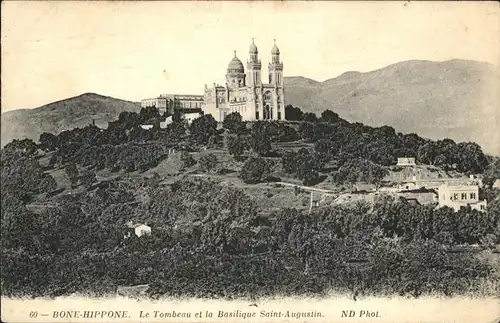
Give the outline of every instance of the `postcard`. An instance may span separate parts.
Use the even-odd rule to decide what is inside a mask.
[[[1,322],[235,322],[500,323],[500,7],[497,2],[250,1],[3,1],[1,16]]]

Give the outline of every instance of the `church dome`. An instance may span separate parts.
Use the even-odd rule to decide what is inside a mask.
[[[274,40],[274,45],[271,52],[273,54],[280,54],[279,48],[278,48],[276,44],[276,40]]]
[[[229,63],[227,68],[228,72],[244,73],[244,68],[243,64],[237,57],[235,51],[235,55],[233,58]]]
[[[249,52],[250,54],[254,54],[258,53],[258,51],[256,45],[255,46],[254,41],[252,38],[252,44],[250,45]]]

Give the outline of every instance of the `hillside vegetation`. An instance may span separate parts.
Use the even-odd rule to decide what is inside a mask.
[[[335,78],[320,82],[301,77],[285,77],[285,97],[286,103],[300,108],[304,111],[318,113],[326,109],[334,110],[343,118],[353,122],[362,122],[371,126],[389,125],[402,132],[413,132],[432,139],[447,137],[457,141],[476,141],[489,153],[500,155],[500,111],[499,102],[500,74],[498,68],[490,64],[475,61],[455,60],[442,62],[422,61],[404,61],[377,70],[365,73],[355,72],[347,72]]]
[[[433,141],[411,134],[396,133],[392,127],[372,128],[359,123],[349,123],[331,111],[324,111],[320,119],[306,113],[300,122],[243,122],[237,113],[226,116],[222,130],[211,115],[202,116],[189,124],[178,119],[166,128],[141,129],[140,123],[160,116],[155,108],[123,113],[104,130],[91,125],[55,134],[43,133],[37,145],[31,140],[11,141],[1,151],[1,228],[2,296],[60,296],[77,292],[89,294],[113,294],[120,286],[147,285],[150,297],[175,296],[222,298],[299,295],[323,296],[333,291],[358,295],[400,295],[419,297],[424,294],[492,296],[500,294],[500,270],[494,246],[500,242],[500,193],[490,185],[500,172],[500,161],[486,157],[479,146],[473,142],[457,143],[448,139]],[[489,202],[485,212],[465,208],[458,211],[433,205],[414,205],[393,196],[380,195],[371,202],[311,207],[303,191],[329,179],[338,192],[345,192],[344,185],[361,182],[380,184],[388,174],[388,168],[399,155],[415,155],[420,163],[463,173],[481,173],[487,185],[480,192]],[[152,235],[126,237],[128,221],[149,224]],[[301,187],[282,185],[281,181],[306,185]],[[466,252],[455,251],[465,244]]]

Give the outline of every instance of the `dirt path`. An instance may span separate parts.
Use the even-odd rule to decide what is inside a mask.
[[[286,186],[297,187],[304,190],[311,191],[315,191],[325,193],[334,194],[338,194],[338,192],[330,190],[300,185],[293,183],[285,182],[282,181],[278,182],[273,182],[268,184],[277,184]],[[200,177],[218,177],[217,175],[199,174],[190,174],[187,176]],[[224,177],[219,177],[222,178]]]
[[[281,184],[281,185],[297,187],[305,190],[322,192],[323,193],[327,193],[336,194],[339,193],[331,190],[321,189],[313,187],[298,185],[293,183],[283,182],[274,182],[277,184]]]

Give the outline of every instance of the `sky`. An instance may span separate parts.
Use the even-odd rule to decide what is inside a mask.
[[[265,76],[274,38],[280,50],[286,76],[302,76],[321,81],[335,77],[347,71],[367,72],[401,61],[416,59],[443,61],[456,58],[489,62],[498,66],[500,62],[500,5],[495,2],[306,2],[136,2],[118,1],[112,2],[2,1],[1,55],[2,112],[23,108],[33,108],[55,101],[89,92],[135,101],[165,93],[203,94],[204,84],[224,83],[227,66],[235,51],[244,64],[248,57],[248,49],[253,37],[258,48]]]

